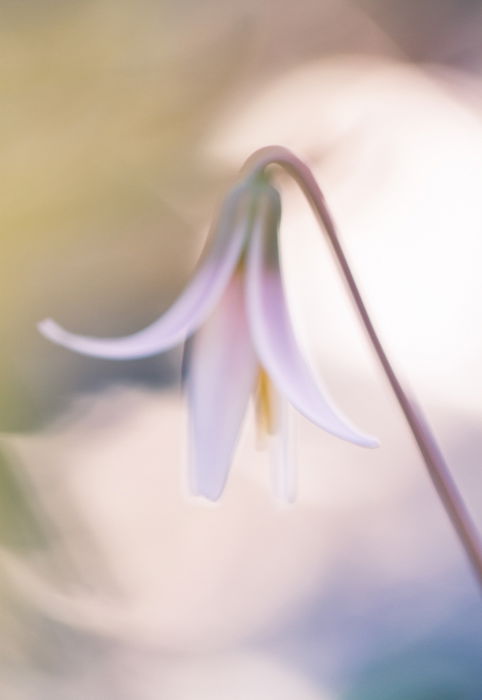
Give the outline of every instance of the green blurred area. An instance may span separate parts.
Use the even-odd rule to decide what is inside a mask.
[[[2,198],[0,225],[2,252],[0,267],[0,308],[2,345],[0,352],[0,422],[4,428],[26,427],[41,420],[58,395],[83,386],[85,362],[54,349],[37,336],[35,322],[49,314],[80,330],[102,334],[127,332],[159,315],[189,273],[199,250],[201,232],[224,174],[207,167],[197,152],[212,113],[229,92],[232,77],[239,69],[245,33],[236,25],[200,24],[200,7],[181,8],[155,2],[100,2],[3,4],[0,31],[0,131]],[[130,368],[92,364],[91,382],[142,376],[163,382],[170,369],[161,359],[156,365],[134,363]]]

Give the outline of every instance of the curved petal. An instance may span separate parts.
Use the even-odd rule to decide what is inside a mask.
[[[247,282],[247,309],[253,339],[260,361],[279,389],[296,408],[311,421],[336,436],[362,446],[373,447],[379,445],[377,440],[360,432],[336,409],[320,386],[302,353],[295,337],[282,287],[279,250],[278,231],[281,208],[278,192],[272,187],[266,188],[259,200],[259,209],[254,224],[248,259]]]
[[[38,324],[39,331],[50,340],[79,353],[118,360],[143,357],[161,352],[185,340],[205,319],[221,296],[240,257],[249,224],[244,199],[245,189],[238,185],[227,197],[222,207],[219,219],[209,248],[192,280],[171,307],[156,321],[141,331],[125,337],[104,339],[78,335],[68,332],[51,319],[46,319]]]
[[[244,287],[241,273],[235,273],[221,300],[208,320],[193,337],[186,379],[190,417],[190,474],[191,486],[195,494],[214,500],[219,498],[224,488],[241,426],[255,381],[257,370],[257,360],[250,338],[245,309]]]

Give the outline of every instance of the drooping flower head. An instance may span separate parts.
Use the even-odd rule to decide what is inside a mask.
[[[143,330],[123,338],[102,339],[71,334],[48,318],[39,324],[40,331],[52,341],[83,354],[119,360],[144,357],[162,352],[184,341],[190,341],[185,384],[189,408],[190,479],[193,492],[212,500],[218,499],[224,488],[238,437],[250,397],[255,397],[259,427],[266,432],[277,434],[281,441],[279,446],[278,483],[284,498],[293,499],[295,487],[293,465],[289,457],[287,407],[292,406],[311,421],[333,435],[361,446],[373,447],[378,444],[375,439],[357,430],[332,404],[304,357],[294,333],[283,287],[279,243],[279,228],[281,213],[280,195],[262,169],[256,169],[246,175],[226,196],[203,257],[191,281],[175,302],[159,319]]]

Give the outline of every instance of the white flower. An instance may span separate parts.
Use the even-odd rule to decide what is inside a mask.
[[[258,423],[269,433],[286,432],[285,399],[316,425],[340,438],[362,446],[373,447],[379,444],[376,440],[359,432],[333,407],[304,358],[294,334],[283,289],[278,237],[281,207],[279,194],[262,173],[249,176],[234,188],[226,198],[208,248],[191,282],[167,312],[144,330],[123,338],[101,339],[70,334],[49,318],[39,324],[40,331],[51,340],[80,353],[119,360],[143,357],[161,352],[190,338],[186,385],[190,416],[191,485],[195,493],[212,500],[218,499],[222,493],[250,396],[257,390]],[[289,460],[282,457],[280,464],[282,489],[286,498],[293,498],[293,475]]]

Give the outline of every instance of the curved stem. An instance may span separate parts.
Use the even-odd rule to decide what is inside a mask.
[[[284,168],[295,180],[303,191],[331,244],[334,254],[372,345],[414,437],[436,490],[472,565],[480,584],[482,585],[482,541],[450,472],[444,457],[421,410],[413,397],[409,396],[397,376],[376,333],[348,263],[331,216],[321,191],[311,171],[304,163],[288,150],[279,146],[271,146],[256,151],[248,160],[243,169],[248,172],[262,171],[270,165],[276,164]]]

